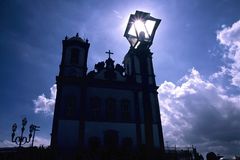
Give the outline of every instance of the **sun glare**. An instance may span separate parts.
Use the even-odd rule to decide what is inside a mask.
[[[134,23],[134,24],[136,28],[138,33],[142,32],[141,31],[145,32],[145,29],[143,21],[139,20],[136,20]]]
[[[147,20],[145,23],[145,25],[149,34],[151,35],[154,28],[156,22],[151,20]]]
[[[146,38],[149,38],[148,34],[149,35],[146,29],[144,22],[141,20],[136,20],[134,23],[135,27],[137,31],[137,33],[139,36],[141,32],[142,32],[146,33],[144,34]]]

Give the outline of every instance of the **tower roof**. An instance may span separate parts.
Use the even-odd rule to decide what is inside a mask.
[[[73,41],[78,41],[85,42],[85,40],[78,36],[80,35],[77,33],[76,36],[74,36],[68,39],[68,40]]]

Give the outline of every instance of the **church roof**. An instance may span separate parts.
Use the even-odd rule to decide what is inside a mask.
[[[109,53],[109,57],[105,62],[103,61],[99,62],[96,64],[95,65],[94,70],[88,73],[88,77],[92,79],[112,80],[119,81],[125,81],[126,79],[125,72],[125,68],[119,64],[115,65],[114,66],[114,61],[110,56],[110,54]],[[107,53],[111,52],[109,51],[110,52],[105,52]]]
[[[76,36],[70,38],[67,40],[75,40],[85,42],[81,37],[74,37]]]

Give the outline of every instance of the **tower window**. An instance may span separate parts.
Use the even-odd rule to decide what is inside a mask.
[[[77,48],[73,48],[72,50],[71,48],[71,56],[70,63],[73,64],[78,64],[79,62],[79,50]]]
[[[115,120],[116,114],[116,100],[112,98],[108,98],[106,101],[106,119],[110,121]]]
[[[131,119],[130,115],[130,111],[129,104],[130,104],[129,100],[125,99],[121,101],[121,110],[122,120],[127,121],[129,121]]]
[[[100,119],[101,105],[101,99],[98,97],[93,97],[90,99],[91,113],[91,119],[94,120],[98,120]]]

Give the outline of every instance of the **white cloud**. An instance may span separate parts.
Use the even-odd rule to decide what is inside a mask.
[[[178,146],[195,145],[203,152],[213,151],[224,154],[225,153],[237,153],[238,148],[240,147],[238,143],[240,140],[239,134],[240,134],[240,120],[238,115],[240,114],[240,96],[236,96],[232,97],[227,95],[226,91],[221,86],[217,86],[209,81],[204,79],[197,70],[193,68],[188,75],[185,75],[181,80],[179,85],[166,81],[161,84],[158,90],[164,134],[165,141],[168,141],[171,146],[177,144]]]
[[[51,93],[50,94],[50,98],[48,98],[43,94],[39,96],[38,97],[36,100],[33,100],[34,106],[34,112],[37,113],[41,113],[41,112],[50,115],[48,114],[53,115],[53,114],[55,103],[56,94],[57,88],[55,83],[50,89]]]
[[[12,142],[8,140],[0,140],[0,148],[9,147],[17,147],[15,146],[17,145]]]
[[[229,60],[227,64],[228,66],[228,75],[232,76],[231,77],[231,84],[235,86],[240,87],[240,20],[239,20],[232,25],[233,26],[228,27],[224,26],[222,30],[217,31],[217,39],[225,48],[226,46],[227,51],[224,55],[224,59],[225,58]]]
[[[122,19],[123,19],[123,16],[120,14],[121,13],[116,10],[113,10],[114,13],[117,18]]]
[[[36,136],[34,140],[34,146],[45,146],[45,147],[50,145],[50,139],[47,139],[42,137]]]
[[[220,69],[220,71],[216,72],[209,77],[210,79],[211,80],[212,80],[224,77],[225,75],[229,74],[229,69],[224,66],[221,66]]]

